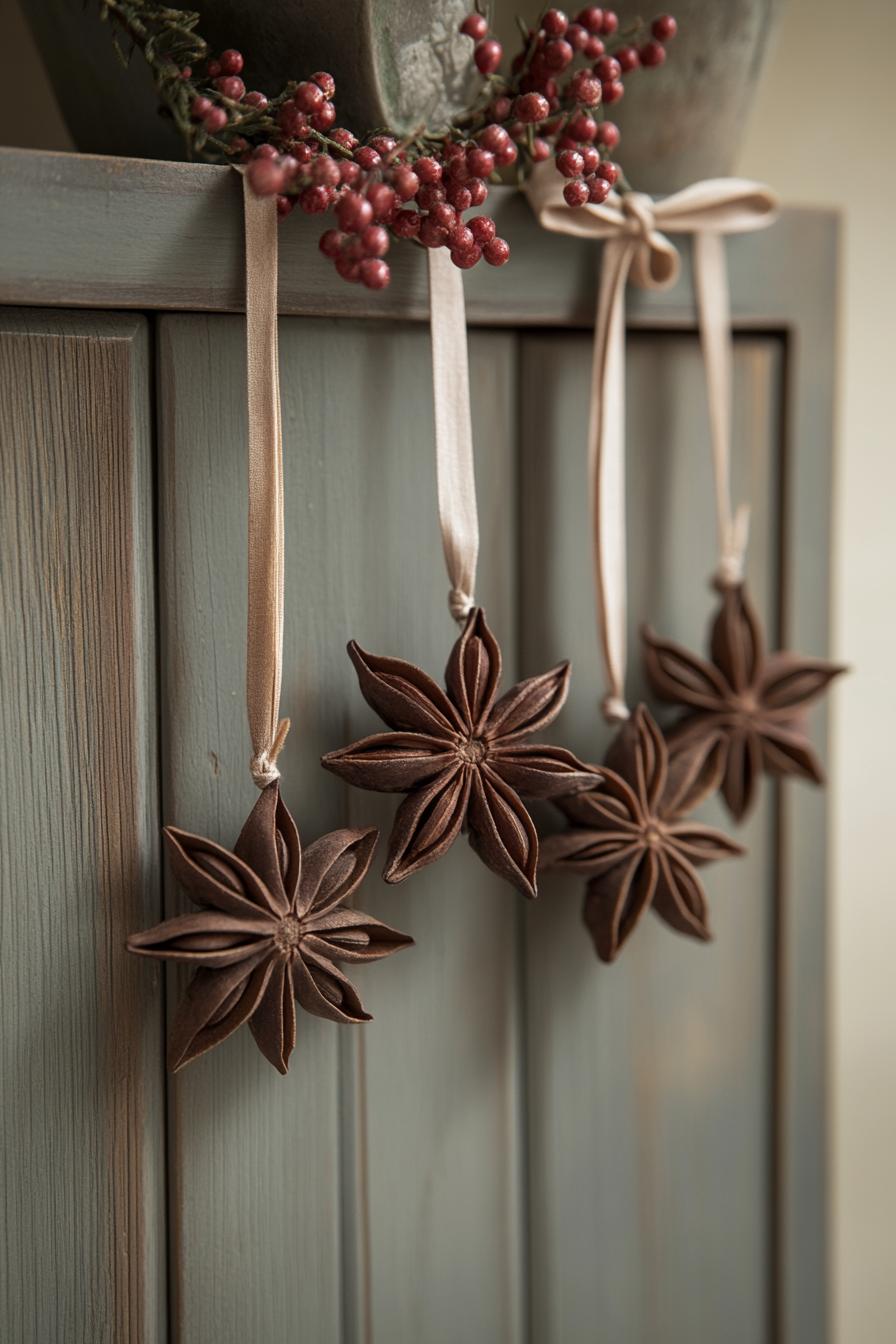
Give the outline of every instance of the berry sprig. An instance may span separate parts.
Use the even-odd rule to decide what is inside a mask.
[[[522,45],[506,75],[500,72],[505,53],[479,9],[465,17],[459,31],[473,41],[471,57],[484,81],[472,106],[443,127],[421,127],[404,139],[380,130],[361,138],[337,123],[335,79],[321,71],[271,97],[244,86],[244,56],[234,48],[213,56],[196,30],[198,15],[139,0],[100,0],[101,13],[150,64],[162,107],[183,134],[190,154],[213,162],[242,164],[254,192],[275,197],[282,218],[297,207],[307,214],[334,214],[335,222],[320,237],[320,248],[344,279],[380,290],[390,283],[387,257],[393,239],[405,239],[427,248],[447,248],[455,265],[466,270],[481,262],[501,267],[511,252],[488,213],[468,214],[484,205],[491,185],[512,167],[522,179],[536,163],[551,159],[566,182],[563,195],[571,208],[605,201],[612,187],[627,188],[614,155],[620,140],[619,129],[603,112],[624,95],[626,77],[637,69],[660,66],[678,26],[670,14],[655,18],[649,28],[640,20],[622,31],[615,11],[589,5],[571,20],[557,8],[545,9],[535,29],[521,23]]]

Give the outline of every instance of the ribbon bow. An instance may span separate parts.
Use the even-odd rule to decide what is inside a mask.
[[[604,204],[570,208],[563,199],[563,181],[550,161],[536,165],[524,188],[540,224],[550,231],[604,241],[596,318],[589,430],[589,469],[599,638],[607,686],[602,711],[611,722],[629,717],[624,695],[626,647],[624,418],[625,352],[624,296],[627,280],[647,290],[674,286],[680,271],[680,256],[665,232],[693,234],[698,321],[706,375],[715,484],[719,560],[716,577],[720,583],[734,584],[742,577],[749,513],[743,506],[734,513],[730,499],[731,365],[730,312],[723,235],[760,229],[773,222],[777,198],[762,184],[737,178],[708,179],[658,201],[642,193],[611,194]]]

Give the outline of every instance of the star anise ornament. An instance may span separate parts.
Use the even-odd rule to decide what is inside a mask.
[[[742,584],[721,586],[721,605],[711,627],[709,661],[672,642],[661,639],[648,629],[643,632],[646,670],[652,687],[663,700],[683,705],[687,712],[668,734],[671,754],[717,759],[721,776],[721,792],[735,821],[743,820],[755,801],[760,774],[801,777],[823,785],[824,772],[807,736],[806,709],[824,693],[832,679],[847,669],[841,666],[787,652],[765,653],[763,634],[755,608]]]
[[[169,826],[164,831],[174,874],[202,911],[173,918],[128,939],[129,950],[139,955],[189,963],[196,968],[170,1030],[168,1065],[174,1072],[226,1039],[246,1020],[264,1057],[285,1075],[296,1038],[295,999],[306,1011],[341,1024],[370,1021],[355,989],[334,963],[378,961],[414,941],[370,916],[345,906],[368,870],[379,833],[375,830],[336,830],[302,850],[295,822],[281,799],[276,781],[263,789],[232,852],[210,840]]]
[[[670,761],[666,740],[646,707],[640,705],[622,727],[606,753],[600,789],[556,801],[570,823],[568,831],[542,839],[541,868],[588,875],[583,915],[599,958],[612,963],[649,906],[676,931],[704,941],[710,939],[705,895],[696,868],[708,862],[744,854],[744,849],[721,832],[688,819],[688,813],[718,786],[717,768],[710,759],[683,756]]]
[[[365,699],[393,731],[374,735],[322,757],[322,764],[347,782],[367,789],[408,794],[396,812],[384,877],[387,882],[398,883],[442,856],[465,827],[471,844],[486,865],[531,898],[537,894],[538,837],[522,798],[554,798],[597,786],[599,774],[564,748],[524,742],[556,717],[568,696],[569,662],[520,683],[496,699],[501,676],[501,652],[481,609],[472,610],[448,660],[445,692],[418,667],[401,660],[367,654],[353,641],[347,646]]]

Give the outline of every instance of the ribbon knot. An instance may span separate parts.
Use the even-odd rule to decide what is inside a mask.
[[[773,194],[761,184],[736,178],[706,180],[658,201],[640,192],[612,193],[604,204],[570,208],[563,199],[563,182],[550,160],[536,165],[524,188],[540,225],[551,231],[604,242],[595,329],[589,432],[589,464],[598,627],[607,691],[603,704],[605,716],[613,722],[625,718],[626,594],[624,406],[625,372],[624,294],[628,280],[645,289],[668,289],[678,278],[681,257],[664,231],[693,235],[698,321],[706,375],[715,486],[719,562],[716,576],[721,583],[739,582],[743,572],[748,520],[746,509],[733,510],[730,498],[731,369],[730,315],[723,235],[759,229],[772,222],[777,203]]]

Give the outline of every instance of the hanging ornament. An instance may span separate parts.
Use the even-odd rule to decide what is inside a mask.
[[[710,759],[684,755],[670,762],[667,743],[648,710],[641,704],[620,729],[605,756],[600,788],[558,802],[571,829],[542,840],[542,866],[587,875],[584,918],[599,958],[612,963],[648,907],[675,930],[704,941],[710,938],[705,895],[696,868],[715,859],[742,855],[745,851],[721,832],[688,819],[688,814],[716,787],[717,775]]]
[[[622,724],[606,755],[600,788],[558,802],[571,829],[542,843],[541,868],[567,869],[589,875],[583,915],[600,959],[612,962],[649,905],[675,930],[704,941],[710,937],[704,893],[695,866],[744,851],[721,833],[688,820],[688,814],[719,785],[722,765],[717,754],[691,755],[669,761],[669,744],[643,704],[631,714],[626,702],[625,371],[624,294],[629,275],[642,287],[663,288],[675,282],[679,264],[678,252],[658,226],[695,233],[696,267],[700,272],[703,242],[719,242],[714,230],[758,227],[773,206],[768,193],[756,184],[733,181],[704,182],[657,203],[639,193],[614,194],[606,204],[569,211],[553,180],[538,168],[525,188],[539,220],[547,229],[604,239],[595,330],[588,442],[588,465],[598,638],[606,688],[601,707],[607,723]],[[730,545],[737,541],[737,528],[732,523]]]
[[[279,718],[284,600],[284,530],[282,442],[277,341],[277,220],[275,203],[255,196],[244,182],[247,270],[247,333],[249,458],[249,562],[247,652],[247,708],[253,751],[250,772],[261,793],[232,852],[212,841],[168,826],[164,832],[174,873],[202,912],[175,917],[127,940],[134,954],[188,963],[196,969],[170,1030],[168,1064],[173,1072],[212,1048],[248,1021],[260,1051],[282,1073],[286,1073],[296,1034],[294,998],[310,1013],[345,1024],[369,1021],[356,991],[334,962],[372,962],[413,943],[412,939],[345,905],[368,871],[377,838],[376,830],[337,830],[302,850],[294,820],[280,798],[277,759],[290,725]]]
[[[401,660],[367,654],[354,641],[347,646],[365,699],[393,731],[369,737],[321,758],[324,766],[352,784],[377,791],[408,793],[396,814],[384,877],[389,883],[401,881],[442,856],[465,827],[473,847],[486,865],[530,897],[537,895],[538,837],[522,798],[551,798],[596,786],[598,773],[561,747],[527,744],[524,740],[548,725],[561,710],[568,692],[569,663],[522,682],[497,699],[501,670],[500,648],[474,598],[478,535],[462,277],[442,251],[429,251],[429,264],[439,518],[450,583],[449,607],[464,629],[453,649],[446,670],[446,693],[421,669]]]

